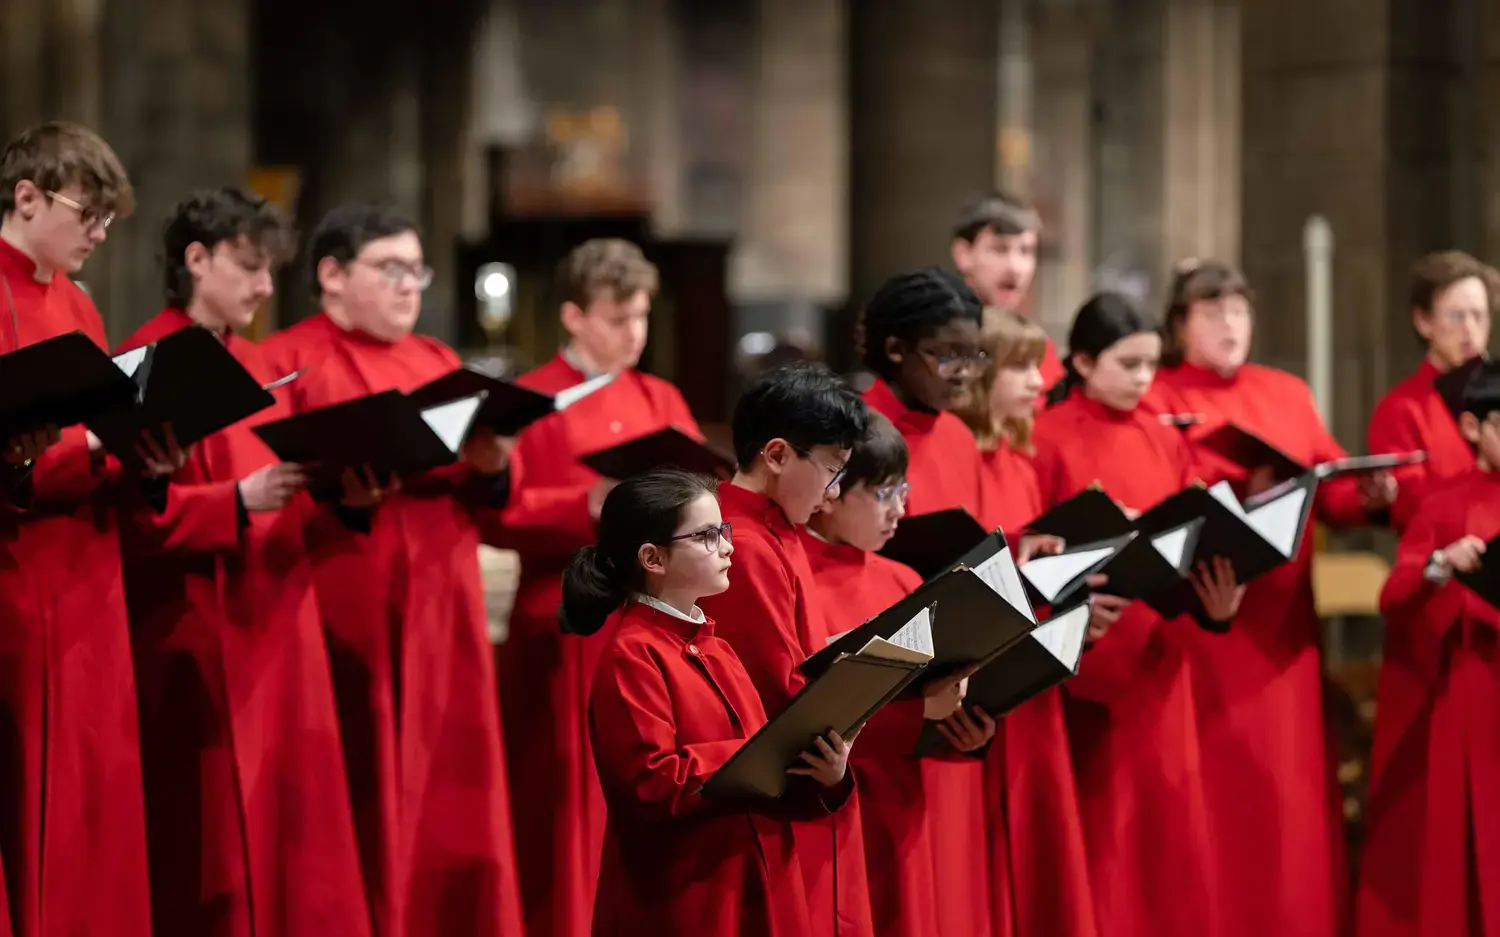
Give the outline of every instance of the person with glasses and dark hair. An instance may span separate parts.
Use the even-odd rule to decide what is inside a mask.
[[[855,757],[874,933],[891,937],[934,937],[945,932],[941,923],[949,916],[987,921],[982,909],[940,909],[937,879],[948,863],[934,852],[929,832],[922,762],[911,756],[926,720],[933,720],[953,746],[952,757],[967,761],[994,736],[995,722],[981,712],[967,712],[962,705],[968,674],[956,674],[927,683],[920,698],[897,701],[881,710],[862,730]],[[853,447],[838,495],[810,520],[803,542],[820,596],[836,632],[854,628],[888,608],[922,583],[919,574],[876,553],[892,538],[903,515],[910,487],[906,479],[908,457],[905,441],[888,419],[871,412],[867,434]]]
[[[561,617],[569,633],[592,634],[610,625],[589,698],[589,731],[608,814],[592,927],[595,934],[655,934],[664,937],[760,937],[767,934],[809,937],[814,933],[790,820],[824,818],[848,801],[854,787],[847,769],[848,745],[831,732],[804,755],[782,798],[713,804],[699,790],[767,720],[765,707],[735,648],[697,604],[729,588],[734,545],[710,479],[664,470],[632,479],[611,490],[602,507],[597,543],[580,549],[563,575]]]
[[[499,517],[508,492],[507,467],[510,442],[482,429],[471,433],[459,462],[410,478],[373,478],[369,472],[346,472],[342,505],[321,508],[309,536],[318,601],[329,651],[364,877],[377,933],[424,937],[461,933],[490,937],[523,932],[493,661],[477,557],[480,542],[505,543]],[[262,343],[279,373],[302,372],[287,388],[298,413],[393,389],[409,391],[460,367],[460,359],[446,344],[412,332],[431,276],[414,220],[390,206],[352,204],[332,210],[311,237],[311,258],[323,311]]]
[[[724,519],[734,524],[735,573],[728,591],[704,600],[704,610],[718,621],[718,633],[735,648],[769,712],[775,713],[786,705],[805,683],[796,667],[842,629],[826,615],[798,529],[837,495],[851,450],[867,431],[867,412],[858,395],[823,365],[797,364],[769,371],[752,382],[738,401],[732,414],[732,435],[738,471],[718,492]],[[852,803],[830,821],[800,825],[796,839],[816,934],[865,937],[873,934],[857,803]]]
[[[139,692],[153,923],[157,934],[191,934],[211,917],[235,932],[365,935],[370,933],[347,786],[327,783],[345,772],[328,662],[304,535],[313,511],[300,466],[281,463],[251,428],[291,413],[285,389],[271,408],[202,440],[172,478],[164,511],[127,512],[122,528],[125,579]],[[214,333],[260,385],[279,378],[256,345],[240,335],[273,291],[273,267],[291,256],[293,233],[264,199],[227,187],[194,193],[180,204],[164,230],[167,308],[115,349],[117,354],[197,325]]]

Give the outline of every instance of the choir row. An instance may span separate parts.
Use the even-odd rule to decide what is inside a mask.
[[[760,377],[735,406],[733,477],[720,485],[670,471],[611,481],[581,464],[583,454],[668,427],[703,437],[676,388],[637,371],[657,272],[631,244],[596,240],[574,250],[558,276],[567,347],[518,384],[553,397],[603,374],[614,380],[511,437],[475,427],[452,465],[401,476],[350,465],[331,488],[313,467],[282,463],[255,431],[275,421],[388,391],[411,392],[459,367],[451,349],[412,332],[430,275],[414,223],[382,206],[346,205],[326,217],[307,245],[321,312],[257,345],[242,338],[292,240],[265,202],[226,188],[184,200],[165,231],[167,308],[116,350],[143,347],[191,326],[206,326],[276,401],[253,417],[181,447],[168,427],[152,427],[126,459],[82,426],[9,426],[0,481],[0,745],[0,934],[558,935],[660,933],[953,935],[1338,934],[1347,922],[1339,817],[1326,744],[1309,550],[1247,585],[1217,562],[1193,571],[1203,614],[1171,620],[1092,581],[1090,642],[1076,676],[1000,718],[964,704],[968,674],[947,675],[883,709],[853,738],[816,739],[780,800],[710,803],[699,787],[802,688],[801,661],[913,590],[921,577],[878,554],[905,517],[959,507],[1010,537],[1022,560],[1064,545],[1027,529],[1044,511],[1098,484],[1133,516],[1197,480],[1263,492],[1278,477],[1204,450],[1201,434],[1232,422],[1305,467],[1342,457],[1299,380],[1247,362],[1254,320],[1245,279],[1222,263],[1179,266],[1162,328],[1123,296],[1097,295],[1077,312],[1064,365],[1038,327],[1019,314],[1035,268],[1036,214],[1004,195],[975,200],[954,230],[954,273],[932,269],[891,278],[863,310],[860,343],[874,383],[861,397],[821,367],[791,367]],[[1355,917],[1360,934],[1497,933],[1478,895],[1495,877],[1483,849],[1491,746],[1465,714],[1495,701],[1493,609],[1451,577],[1472,572],[1500,522],[1490,471],[1500,453],[1500,382],[1487,366],[1474,370],[1458,414],[1439,391],[1440,377],[1485,352],[1494,276],[1470,257],[1427,257],[1414,272],[1413,321],[1429,347],[1422,369],[1383,400],[1371,429],[1371,452],[1425,451],[1424,463],[1318,486],[1317,515],[1326,524],[1392,523],[1407,533],[1384,599],[1390,617],[1366,852]],[[70,279],[131,203],[129,180],[105,142],[78,126],[52,123],[24,133],[0,155],[0,284],[10,328],[0,327],[0,354],[79,330],[104,346],[98,311]],[[481,542],[518,550],[523,565],[508,638],[491,663],[476,557]],[[949,742],[943,757],[910,757],[924,726]]]

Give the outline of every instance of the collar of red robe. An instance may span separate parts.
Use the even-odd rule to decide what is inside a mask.
[[[1130,422],[1136,419],[1139,409],[1124,411],[1109,406],[1086,395],[1081,389],[1074,392],[1070,399],[1084,412],[1104,421],[1115,422]]]
[[[804,529],[801,533],[804,548],[814,572],[834,566],[856,566],[866,564],[868,553],[850,545],[833,543],[817,535],[810,530]]]
[[[796,528],[789,520],[782,509],[765,495],[751,491],[732,483],[726,483],[719,486],[718,495],[721,506],[727,507],[736,513],[758,519],[774,532],[782,535],[795,534]]]
[[[943,413],[913,409],[901,400],[889,383],[878,377],[865,393],[864,398],[868,405],[885,416],[903,432],[930,432],[942,417]]]
[[[13,290],[20,288],[22,284],[30,284],[39,288],[45,288],[48,284],[38,282],[35,278],[37,267],[35,260],[7,240],[0,238],[0,273],[7,275]]]
[[[1234,386],[1238,380],[1240,371],[1227,377],[1213,370],[1184,362],[1170,369],[1164,369],[1158,376],[1158,381],[1165,378],[1178,387],[1219,388]]]
[[[714,635],[714,621],[706,616],[702,623],[695,623],[674,615],[669,614],[646,603],[632,600],[632,604],[641,611],[636,613],[649,615],[652,625],[689,642]]]
[[[355,327],[346,328],[339,323],[325,311],[321,311],[314,321],[321,321],[330,334],[341,336],[353,342],[379,348],[390,348],[409,340],[410,334],[394,341],[390,341],[373,335]]]
[[[175,331],[198,324],[187,312],[177,307],[168,306],[164,309],[161,315],[166,322]],[[215,332],[221,341],[228,345],[235,334],[232,329],[226,328]]]

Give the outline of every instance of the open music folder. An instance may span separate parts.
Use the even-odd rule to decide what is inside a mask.
[[[44,340],[0,356],[0,440],[39,430],[51,424],[61,429],[85,422],[109,407],[128,405],[135,400],[138,389],[130,375],[82,332],[72,332]]]
[[[1018,567],[1032,605],[1052,605],[1067,602],[1070,597],[1087,588],[1087,579],[1097,573],[1101,573],[1118,554],[1139,537],[1137,532],[1131,531],[1125,535],[1108,540],[1069,546],[1057,553],[1037,555]]]
[[[990,534],[946,572],[929,580],[879,615],[833,640],[828,646],[804,660],[798,669],[809,678],[823,673],[840,654],[853,653],[875,637],[891,637],[921,608],[936,604],[932,622],[934,652],[927,676],[935,679],[987,661],[1030,632],[1036,620],[1009,549],[1002,534]]]
[[[1433,386],[1456,422],[1464,411],[1464,393],[1470,379],[1486,360],[1485,356],[1475,356],[1464,363],[1435,379]]]
[[[1486,551],[1480,557],[1480,563],[1477,569],[1472,572],[1455,572],[1453,578],[1473,591],[1493,606],[1500,609],[1500,536],[1486,542]]]
[[[402,392],[390,390],[299,414],[254,428],[255,433],[284,461],[315,467],[320,484],[336,478],[343,469],[369,466],[378,477],[421,472],[455,462],[484,399],[483,392],[426,408]]]
[[[674,428],[669,427],[581,456],[579,462],[607,478],[622,480],[635,477],[657,469],[672,468],[703,475],[720,476],[731,474],[735,468],[734,459],[708,444],[697,440]]]
[[[104,409],[85,420],[85,425],[98,436],[105,449],[127,465],[137,466],[141,461],[134,449],[142,434],[170,425],[175,442],[184,449],[275,404],[275,397],[248,372],[218,338],[206,328],[194,325],[177,331],[157,341],[113,356],[114,364],[129,377],[136,390],[132,400]]]
[[[1197,439],[1194,444],[1250,471],[1270,467],[1277,483],[1284,483],[1311,472],[1320,480],[1351,474],[1368,474],[1424,461],[1427,455],[1421,451],[1368,456],[1352,456],[1315,464],[1306,464],[1292,457],[1260,436],[1233,423],[1225,423]]]
[[[500,436],[514,436],[526,427],[547,415],[564,410],[588,396],[610,385],[617,377],[616,373],[604,374],[550,395],[531,390],[506,379],[494,376],[473,365],[466,365],[410,392],[409,396],[422,406],[433,406],[480,394],[484,394],[484,401],[473,421],[473,427],[487,427]]]
[[[898,524],[895,533],[879,553],[886,558],[910,567],[926,580],[949,569],[958,559],[984,541],[991,534],[963,507],[904,517]]]
[[[1029,700],[1061,684],[1077,673],[1087,633],[1092,604],[1086,600],[1058,612],[1039,624],[1023,638],[969,678],[964,707],[977,707],[997,720]],[[935,725],[925,724],[913,753],[919,757],[933,756],[950,747]]]
[[[704,784],[701,793],[706,797],[780,797],[788,781],[787,769],[802,764],[799,754],[813,748],[815,739],[834,731],[846,740],[886,704],[897,697],[925,668],[933,656],[932,607],[922,607],[888,637],[872,636],[854,653],[838,653],[820,674],[809,681],[793,699],[749,740]]]

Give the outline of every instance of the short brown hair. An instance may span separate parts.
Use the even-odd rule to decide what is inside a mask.
[[[87,207],[125,217],[134,209],[134,194],[126,172],[114,151],[104,140],[88,128],[69,122],[53,121],[30,128],[11,141],[0,155],[0,215],[11,213],[15,207],[15,188],[21,181],[29,181],[45,192],[55,192],[72,185],[82,187]]]
[[[1486,289],[1491,306],[1496,302],[1496,270],[1467,253],[1454,250],[1447,250],[1427,254],[1417,260],[1411,268],[1409,293],[1410,308],[1430,313],[1438,295],[1460,281],[1473,277],[1480,279]]]
[[[561,302],[571,302],[583,309],[606,290],[616,301],[623,301],[639,292],[655,295],[659,285],[658,268],[646,258],[640,248],[631,242],[615,238],[600,238],[587,241],[573,249],[560,264],[557,284]]]
[[[1246,278],[1238,269],[1223,261],[1189,258],[1178,262],[1174,270],[1162,323],[1163,365],[1169,367],[1181,364],[1183,352],[1179,333],[1190,309],[1197,302],[1220,299],[1237,294],[1253,304],[1253,296]]]
[[[981,346],[990,359],[989,365],[974,383],[966,403],[955,410],[975,435],[977,443],[982,450],[996,449],[1004,440],[1019,452],[1032,453],[1032,421],[1015,421],[996,416],[990,409],[990,395],[999,370],[1003,368],[1039,365],[1045,356],[1047,337],[1042,328],[1032,320],[1012,311],[988,307],[984,310],[981,340]]]
[[[972,242],[987,228],[999,236],[1014,236],[1042,229],[1040,217],[1033,207],[1017,196],[1000,190],[972,197],[963,205],[953,230],[954,239]]]

